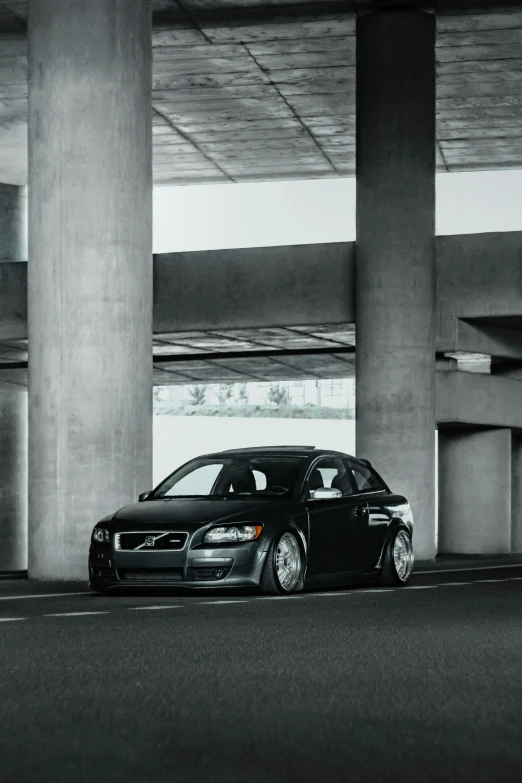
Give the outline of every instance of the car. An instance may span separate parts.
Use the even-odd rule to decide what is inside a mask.
[[[268,595],[289,594],[320,585],[344,585],[362,578],[384,585],[404,586],[409,581],[414,563],[412,511],[405,496],[394,494],[368,461],[339,452],[307,446],[277,446],[230,450],[194,458],[172,473],[153,490],[140,494],[138,502],[124,507],[95,524],[89,554],[89,584],[93,590],[103,593],[119,588],[139,585],[193,588],[255,588]]]

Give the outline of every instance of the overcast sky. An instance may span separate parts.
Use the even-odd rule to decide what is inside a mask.
[[[355,178],[239,184],[205,185],[179,187],[158,187],[154,189],[154,253],[180,251],[348,241],[355,239]],[[454,234],[522,230],[522,170],[437,174],[436,234]]]

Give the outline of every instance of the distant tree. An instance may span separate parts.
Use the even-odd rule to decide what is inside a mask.
[[[270,385],[268,389],[266,398],[267,402],[273,404],[277,405],[281,405],[288,404],[290,401],[288,389],[278,383],[275,383]]]
[[[246,382],[239,385],[237,397],[240,404],[247,405],[249,400],[249,397]]]
[[[161,391],[162,391],[161,387],[157,386],[153,386],[153,403],[157,404],[162,402],[162,398]]]
[[[203,405],[206,400],[206,394],[207,390],[204,386],[196,385],[189,388],[189,398],[190,404],[195,405]]]
[[[226,404],[233,396],[233,388],[232,384],[219,384],[217,387],[216,393],[219,403],[222,405]]]

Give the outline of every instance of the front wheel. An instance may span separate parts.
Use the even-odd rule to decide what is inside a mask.
[[[411,536],[408,530],[399,527],[390,537],[387,543],[384,555],[382,568],[379,580],[379,584],[383,586],[403,586],[407,584],[411,576],[414,562],[414,557]]]
[[[290,594],[296,591],[300,582],[302,567],[302,558],[299,544],[294,534],[290,532],[286,532],[273,541],[268,551],[260,582],[260,589],[263,594],[271,595]]]

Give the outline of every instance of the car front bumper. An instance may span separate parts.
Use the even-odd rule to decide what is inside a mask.
[[[111,545],[91,544],[89,555],[89,578],[91,587],[95,589],[107,589],[129,587],[163,587],[203,588],[258,587],[266,557],[262,541],[237,544],[229,547],[199,547],[177,551],[152,552],[144,551],[117,551]]]

